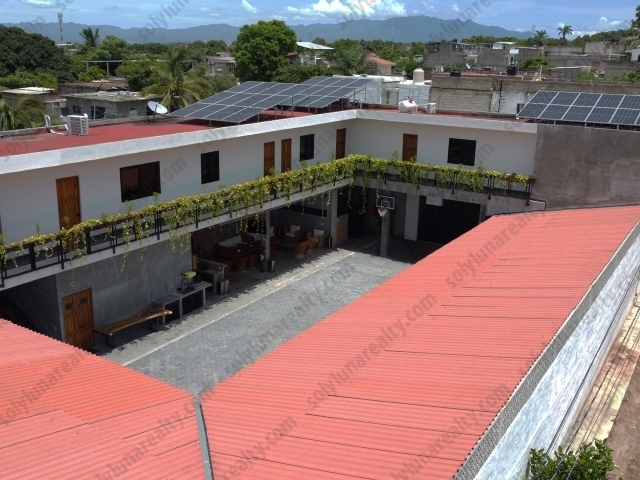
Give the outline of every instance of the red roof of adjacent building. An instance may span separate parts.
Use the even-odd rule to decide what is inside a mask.
[[[44,131],[38,134],[19,136],[8,138],[0,138],[0,156],[16,155],[100,144],[119,141],[154,137],[210,129],[211,127],[205,125],[173,123],[131,122],[101,126],[90,126],[88,135],[84,136],[51,134]]]
[[[204,473],[192,395],[184,391],[68,345],[17,326],[0,319],[0,457],[0,479],[59,479],[187,479],[204,478]]]
[[[367,55],[367,60],[371,61],[377,64],[377,65],[394,66],[395,64],[394,62],[383,59],[375,54],[371,53]]]
[[[539,355],[577,305],[640,219],[640,206],[495,216],[250,365],[205,394],[203,402],[215,478],[269,479],[385,479],[418,478],[433,480],[452,478]]]

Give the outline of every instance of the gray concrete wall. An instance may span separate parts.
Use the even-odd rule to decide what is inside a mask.
[[[536,180],[534,187],[534,198],[543,199],[548,202],[548,208],[554,209],[572,207],[640,203],[640,132],[570,126],[539,124],[534,169]]]
[[[32,328],[41,333],[59,340],[62,339],[62,332],[64,328],[59,313],[59,302],[60,298],[57,293],[57,287],[55,277],[50,276],[25,284],[11,288],[5,291],[0,291],[1,294],[9,298],[29,319],[30,325],[24,325],[28,328]]]
[[[519,398],[527,389],[527,377],[534,378],[537,370],[546,369],[529,397],[475,477],[463,476],[458,478],[491,479],[523,479],[531,448],[554,450],[566,435],[584,400],[591,390],[592,383],[623,321],[636,289],[640,259],[640,227],[636,226],[635,230],[608,265],[582,301],[569,317],[552,343],[538,359],[510,400],[498,415],[505,415],[523,400]],[[548,361],[554,354],[558,352],[552,362]],[[567,419],[562,421],[568,411]]]
[[[187,238],[183,246],[175,244],[176,252],[172,251],[170,241],[150,242],[146,249],[131,251],[125,260],[122,255],[113,256],[102,261],[64,271],[55,276],[58,298],[90,288],[92,292],[94,313],[94,325],[98,326],[119,320],[135,313],[153,301],[175,291],[181,279],[181,273],[191,269],[191,255],[190,242]],[[62,319],[62,308],[58,307],[58,318]]]
[[[408,240],[417,240],[418,229],[419,209],[420,196],[415,194],[406,194],[407,199],[406,202],[406,208],[405,227],[404,238]]]

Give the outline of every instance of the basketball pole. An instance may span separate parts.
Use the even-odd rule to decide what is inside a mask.
[[[389,210],[382,216],[381,237],[380,257],[385,258],[388,256],[388,249],[390,229],[390,215],[391,217]]]

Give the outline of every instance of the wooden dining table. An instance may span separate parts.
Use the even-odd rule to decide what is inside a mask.
[[[230,248],[218,254],[219,257],[224,258],[235,261],[237,259],[256,252],[259,252],[261,248],[259,244],[248,244],[238,247]]]

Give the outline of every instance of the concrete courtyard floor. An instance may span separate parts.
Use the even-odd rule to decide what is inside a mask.
[[[233,272],[231,276],[231,294],[222,297],[208,293],[206,307],[169,324],[160,332],[151,332],[144,324],[127,330],[126,334],[117,339],[121,346],[113,350],[103,345],[98,346],[97,354],[196,394],[202,393],[390,278],[435,250],[437,246],[432,244],[391,239],[388,258],[381,258],[379,254],[380,242],[376,237],[364,237],[346,242],[335,249],[319,249],[312,257],[296,262],[292,261],[293,253],[277,251],[275,273],[245,272]]]

